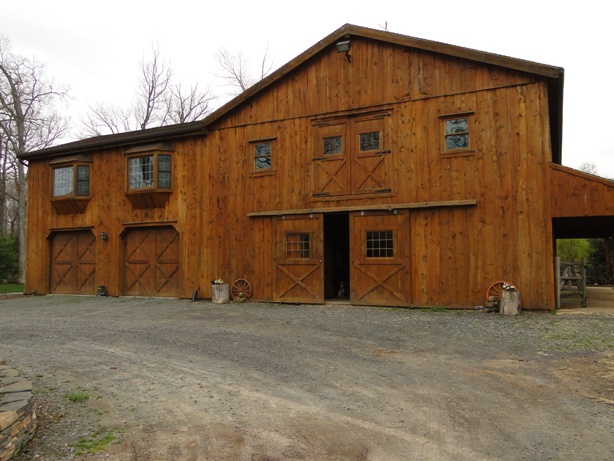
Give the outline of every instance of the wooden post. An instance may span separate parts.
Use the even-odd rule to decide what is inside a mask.
[[[518,315],[520,312],[520,292],[513,288],[502,291],[500,301],[499,312],[504,315]]]
[[[581,307],[586,308],[587,304],[586,285],[586,263],[584,259],[581,260],[580,273],[581,279],[578,285],[578,289],[581,293]]]
[[[556,292],[555,301],[555,309],[561,309],[561,275],[560,270],[561,264],[560,257],[556,255],[555,260],[555,288]]]

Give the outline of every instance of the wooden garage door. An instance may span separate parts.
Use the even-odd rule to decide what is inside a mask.
[[[176,297],[180,296],[180,257],[179,234],[173,227],[161,227],[159,228],[149,228],[131,229],[124,235],[124,288],[123,293],[127,295],[150,296],[169,296]]]
[[[276,252],[274,264],[275,283],[274,290],[274,301],[279,302],[304,303],[324,303],[324,267],[322,262],[323,254],[323,218],[320,214],[306,217],[291,217],[284,219],[277,219],[275,223],[276,235]]]
[[[352,215],[351,224],[351,301],[355,304],[401,306],[410,305],[409,249],[409,229],[407,212],[399,212],[398,214],[388,213],[379,213],[362,215],[357,213]]]
[[[57,294],[95,294],[96,290],[96,239],[93,233],[89,231],[71,231],[55,233],[51,241],[51,259],[50,292]]]

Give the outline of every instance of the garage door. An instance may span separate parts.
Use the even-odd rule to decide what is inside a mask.
[[[58,294],[96,294],[96,239],[93,233],[88,231],[71,231],[55,233],[51,241],[51,259],[50,292]]]
[[[180,296],[180,257],[179,234],[173,227],[162,227],[158,228],[149,228],[131,229],[124,236],[124,287],[123,294],[128,295],[151,296],[167,296],[176,297]]]

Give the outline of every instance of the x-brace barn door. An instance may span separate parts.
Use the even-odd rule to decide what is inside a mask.
[[[125,295],[160,296],[179,296],[181,287],[180,268],[180,256],[179,233],[172,227],[150,227],[152,228],[132,229],[124,235],[124,287],[123,291]]]
[[[51,241],[51,259],[50,292],[57,294],[94,294],[96,289],[96,238],[90,230],[84,231],[70,231],[60,232],[54,235]]]
[[[408,215],[406,211],[399,211],[397,215],[391,212],[370,214],[366,212],[363,216],[359,213],[353,214],[351,220],[351,300],[353,304],[402,306],[410,305],[409,239],[409,232]]]
[[[275,276],[274,295],[274,301],[278,302],[301,303],[324,303],[324,266],[322,261],[323,255],[323,219],[321,213],[316,215],[295,217],[275,218],[275,234],[276,238],[275,247],[274,272]]]

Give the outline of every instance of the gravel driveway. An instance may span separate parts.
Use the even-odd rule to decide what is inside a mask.
[[[614,316],[526,313],[512,318],[476,311],[413,310],[343,306],[282,305],[253,303],[220,305],[182,300],[45,296],[0,300],[0,355],[33,382],[40,405],[39,434],[16,460],[75,460],[75,441],[108,435],[117,439],[98,453],[80,455],[79,460],[392,460],[609,460],[614,452]],[[91,397],[85,402],[71,402],[64,397],[78,391]]]

